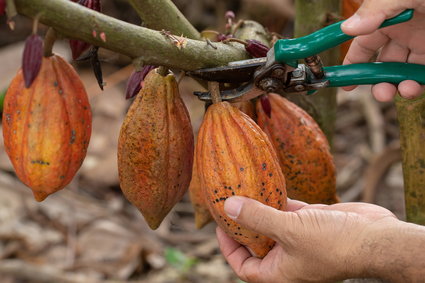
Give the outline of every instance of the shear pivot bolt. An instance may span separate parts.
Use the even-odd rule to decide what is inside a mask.
[[[302,77],[303,74],[301,70],[299,69],[295,69],[292,73],[292,75],[294,78],[298,78]]]
[[[302,85],[296,85],[294,88],[295,90],[301,92],[299,91],[304,91],[305,89],[306,88]]]

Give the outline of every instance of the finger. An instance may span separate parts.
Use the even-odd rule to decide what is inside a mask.
[[[289,199],[288,197],[287,201],[287,205],[285,209],[287,211],[295,211],[300,209],[309,204],[306,203],[301,201]]]
[[[400,94],[403,98],[409,99],[412,99],[420,96],[424,91],[424,86],[422,86],[418,83],[414,81],[410,80],[407,80],[402,82],[398,85],[398,89]]]
[[[343,63],[344,65],[356,63],[360,63],[369,62],[371,58],[375,56],[376,52],[389,41],[389,37],[380,32],[376,32],[370,35],[361,36],[354,39],[344,59]]]
[[[355,36],[358,35],[370,34],[379,28],[379,27],[385,19],[395,16],[400,13],[407,8],[407,4],[402,2],[413,2],[411,1],[385,1],[369,0],[365,0],[355,14],[344,22],[341,27],[344,33]]]
[[[346,86],[341,88],[345,91],[351,91],[355,89],[356,88],[358,87],[355,85],[351,86]]]
[[[372,86],[372,92],[376,100],[383,102],[388,102],[393,100],[396,94],[397,90],[397,88],[393,85],[389,83],[382,83]]]
[[[377,60],[377,61],[384,62],[388,61],[393,62],[406,62],[408,58],[409,54],[409,50],[406,46],[402,46],[397,43],[394,41],[389,41],[382,49],[379,54]]]
[[[269,237],[277,241],[279,240],[279,236],[282,235],[281,231],[289,219],[285,216],[292,213],[290,212],[285,212],[285,213],[274,208],[263,204],[255,200],[244,197],[236,196],[238,197],[231,197],[226,200],[224,204],[224,209],[228,216],[240,224],[248,229]]]
[[[237,275],[239,277],[244,281],[253,280],[254,278],[258,278],[261,273],[259,271],[261,260],[251,255],[248,250],[230,237],[219,227],[217,227],[216,230],[217,237],[221,251],[226,260]]]

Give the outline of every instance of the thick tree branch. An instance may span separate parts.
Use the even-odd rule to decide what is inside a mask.
[[[215,43],[216,50],[203,41],[188,39],[185,47],[181,49],[177,48],[169,38],[160,32],[130,24],[108,16],[101,14],[70,1],[58,0],[15,0],[18,13],[34,18],[38,14],[40,22],[52,27],[67,37],[83,40],[97,46],[103,47],[128,56],[132,58],[140,57],[145,64],[160,65],[187,70],[224,65],[231,61],[247,59],[248,55],[242,46],[229,44]],[[99,35],[103,32],[107,40],[103,41]]]
[[[174,34],[179,35],[183,34],[183,36],[193,39],[199,39],[201,38],[200,34],[177,8],[171,0],[127,0],[131,4],[143,21],[145,26],[152,29],[159,30],[165,29]]]

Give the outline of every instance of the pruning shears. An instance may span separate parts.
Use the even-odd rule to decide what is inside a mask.
[[[316,54],[341,44],[353,38],[341,31],[342,20],[303,37],[292,39],[279,39],[267,53],[267,57],[231,62],[226,66],[211,68],[200,69],[186,73],[190,76],[209,81],[214,81],[222,83],[236,83],[240,84],[237,88],[221,91],[221,100],[240,101],[250,100],[267,92],[288,93],[312,93],[319,89],[327,87],[337,87],[353,85],[375,84],[385,82],[397,84],[405,80],[413,80],[425,85],[425,65],[394,62],[377,62],[323,67],[320,59]],[[394,17],[383,22],[381,28],[408,21],[413,17],[413,10],[409,9]],[[206,101],[212,100],[209,92],[194,92],[200,99]],[[305,64],[299,64],[299,59],[304,59]]]

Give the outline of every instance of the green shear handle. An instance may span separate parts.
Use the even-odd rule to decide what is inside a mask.
[[[340,22],[330,25],[311,34],[303,37],[292,39],[285,39],[279,40],[274,44],[275,61],[279,63],[284,63],[293,67],[297,67],[297,60],[309,57],[331,48],[339,45],[353,38],[353,36],[350,36],[342,32],[341,28],[342,20]],[[384,21],[380,28],[408,21],[413,17],[413,10],[409,9],[390,19]]]
[[[386,82],[394,84],[398,84],[406,79],[413,80],[425,86],[425,65],[393,62],[376,62],[374,63],[365,63],[325,67],[324,69],[326,76],[325,80],[329,81],[329,87],[338,87],[354,85],[364,85],[375,84],[383,82]]]

